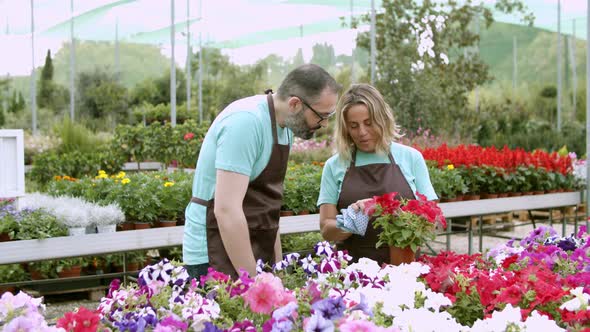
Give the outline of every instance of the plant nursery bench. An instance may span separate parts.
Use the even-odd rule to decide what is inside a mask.
[[[50,238],[38,240],[28,240],[0,242],[0,264],[8,264],[74,257],[116,253],[125,253],[130,251],[178,246],[182,245],[184,226],[169,227],[110,233],[102,233]],[[479,216],[479,251],[482,251],[483,238],[482,233],[483,227],[482,216],[492,214],[522,210],[534,210],[559,208],[579,205],[582,201],[582,192],[567,192],[541,195],[537,195],[444,203],[439,204],[450,224],[453,218],[475,216]],[[280,234],[286,234],[319,231],[319,214],[284,217],[280,218]],[[473,228],[471,222],[466,230],[461,232],[468,233],[468,252],[472,254],[473,244]],[[450,243],[450,235],[458,232],[449,231],[437,234],[447,236],[447,248]],[[565,234],[565,218],[562,218],[562,233]],[[127,270],[116,275],[126,278]],[[32,282],[11,283],[11,285],[31,284]],[[577,217],[574,225],[577,229]]]

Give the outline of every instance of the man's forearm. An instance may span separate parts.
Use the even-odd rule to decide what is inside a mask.
[[[217,219],[221,236],[226,252],[236,271],[239,272],[240,268],[246,269],[251,276],[256,275],[256,261],[251,247],[248,228],[246,219],[242,210],[238,211],[221,211],[215,214]]]

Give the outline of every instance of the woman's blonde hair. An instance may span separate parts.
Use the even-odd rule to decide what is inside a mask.
[[[389,152],[390,144],[401,137],[400,130],[395,121],[392,110],[378,90],[369,84],[353,84],[342,96],[339,101],[336,108],[336,126],[335,131],[337,151],[342,161],[350,161],[352,155],[352,151],[356,148],[348,130],[346,119],[346,113],[353,105],[365,105],[368,110],[371,122],[380,136],[376,144],[376,153],[386,154]]]

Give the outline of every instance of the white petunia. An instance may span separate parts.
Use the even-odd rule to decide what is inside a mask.
[[[570,293],[576,297],[564,303],[560,307],[560,309],[564,309],[570,311],[577,311],[581,309],[587,309],[590,301],[590,295],[583,292],[583,287],[579,287],[570,290]]]

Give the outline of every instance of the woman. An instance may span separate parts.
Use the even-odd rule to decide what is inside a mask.
[[[320,225],[322,236],[328,241],[337,241],[339,250],[345,249],[356,260],[361,257],[368,257],[380,263],[389,263],[388,247],[376,248],[378,233],[369,222],[364,236],[350,233],[338,227],[336,217],[341,209],[352,208],[357,211],[363,208],[363,200],[390,192],[399,192],[398,197],[413,199],[417,191],[431,200],[438,199],[429,178],[427,166],[420,152],[413,148],[394,142],[401,137],[392,112],[380,93],[373,86],[366,84],[355,84],[350,87],[339,100],[336,110],[336,126],[335,130],[337,153],[326,162],[323,171],[319,198],[317,203],[320,208]]]

